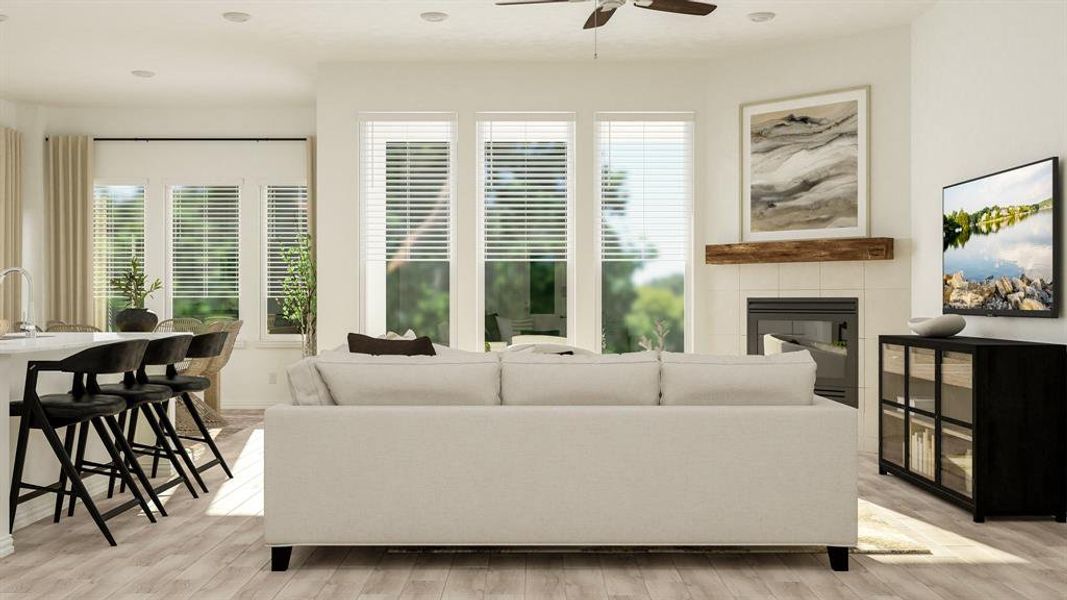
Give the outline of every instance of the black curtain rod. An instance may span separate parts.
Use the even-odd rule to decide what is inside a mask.
[[[95,137],[92,141],[111,142],[141,142],[164,141],[168,142],[175,141],[191,141],[195,142],[212,141],[228,141],[273,142],[277,141],[284,142],[295,142],[300,141],[305,142],[309,139],[306,137],[198,137]],[[48,141],[49,137],[44,138]]]

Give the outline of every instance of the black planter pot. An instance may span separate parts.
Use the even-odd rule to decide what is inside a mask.
[[[158,318],[154,313],[147,309],[141,308],[126,308],[116,314],[114,318],[114,324],[117,331],[124,332],[152,332],[158,323]]]

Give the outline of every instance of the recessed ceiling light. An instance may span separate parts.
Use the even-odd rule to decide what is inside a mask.
[[[133,70],[130,72],[133,76],[141,78],[152,78],[157,74],[153,71],[147,70],[138,70]]]
[[[251,19],[251,15],[249,13],[234,11],[229,12],[222,13],[223,18],[228,21],[238,23],[243,23],[248,21]]]
[[[776,17],[776,13],[768,11],[764,11],[760,12],[754,12],[747,15],[750,21],[758,23],[767,22],[772,20]]]
[[[424,12],[420,14],[421,18],[426,21],[435,23],[445,21],[449,16],[448,14],[443,12],[432,11],[430,12]]]

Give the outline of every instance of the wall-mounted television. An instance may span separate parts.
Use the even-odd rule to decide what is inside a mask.
[[[943,313],[994,316],[1056,317],[1059,304],[1059,246],[1060,196],[1058,158],[1053,157],[943,187]]]

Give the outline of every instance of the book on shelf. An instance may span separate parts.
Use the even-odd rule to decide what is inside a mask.
[[[932,478],[935,472],[936,456],[936,449],[933,431],[924,427],[916,431],[912,431],[910,437],[910,470]]]

